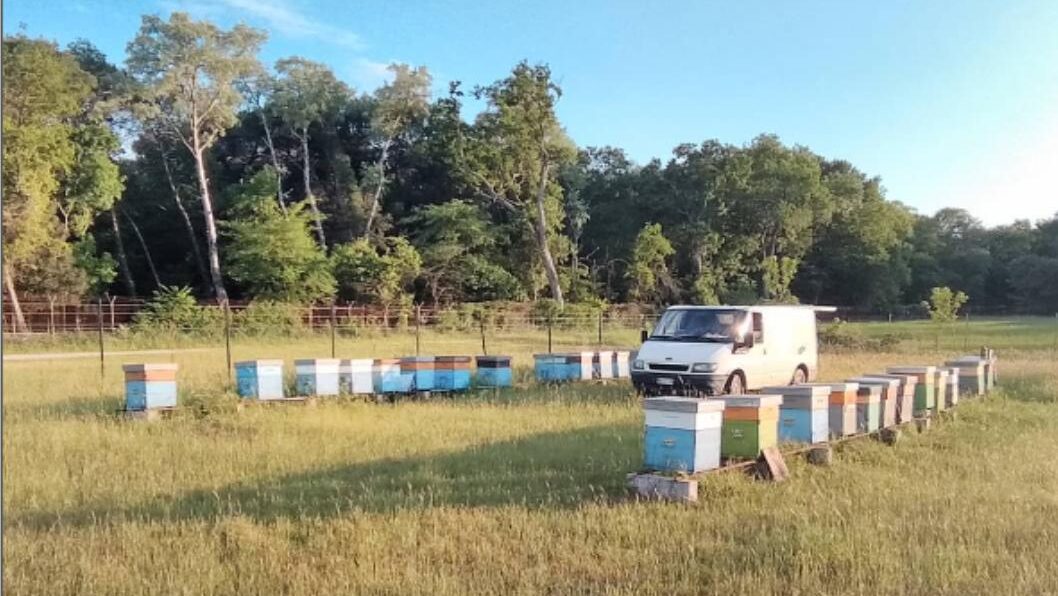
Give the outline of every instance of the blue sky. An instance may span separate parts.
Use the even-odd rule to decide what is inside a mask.
[[[871,175],[881,175],[889,196],[928,214],[943,206],[962,206],[989,225],[1047,217],[1058,211],[1058,0],[838,2],[647,2],[631,0],[440,1],[380,0],[4,0],[4,30],[49,38],[64,44],[79,37],[90,39],[114,61],[120,61],[144,14],[183,10],[226,26],[242,21],[270,32],[262,57],[266,62],[296,54],[329,64],[338,75],[362,92],[382,83],[390,60],[430,67],[439,93],[454,79],[471,86],[500,79],[520,59],[549,63],[564,92],[558,108],[560,118],[578,145],[616,145],[642,164],[653,157],[667,158],[676,144],[714,138],[741,145],[761,132],[776,133],[786,142],[805,145],[824,156],[847,159]]]

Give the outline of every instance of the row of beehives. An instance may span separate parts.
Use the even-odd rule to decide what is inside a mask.
[[[892,366],[883,374],[870,374],[836,383],[816,383],[764,388],[759,396],[724,396],[702,399],[679,397],[658,397],[645,399],[645,467],[654,471],[695,473],[720,467],[722,460],[753,459],[766,449],[782,443],[814,444],[858,434],[869,433],[933,415],[958,404],[961,396],[975,397],[989,392],[995,383],[995,358],[964,357],[947,363],[943,366]]]
[[[420,356],[406,358],[378,359],[313,359],[295,360],[294,395],[307,397],[320,396],[387,394],[422,392],[458,392],[470,390],[472,384],[482,388],[499,388],[512,386],[511,358],[506,356],[476,356],[476,375],[472,375],[470,356]],[[133,411],[176,407],[176,364],[138,364],[124,366],[126,386],[126,410]],[[252,360],[235,363],[236,389],[240,398],[256,400],[280,400],[286,397],[283,360]]]
[[[630,374],[629,370],[630,352],[625,350],[602,350],[560,353],[534,354],[534,370],[537,381],[551,383],[582,380],[628,378]]]

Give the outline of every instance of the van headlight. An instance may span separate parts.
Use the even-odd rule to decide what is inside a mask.
[[[716,363],[694,363],[691,368],[691,372],[700,373],[710,373],[715,372],[717,367]]]
[[[633,361],[632,368],[635,370],[644,370],[645,368],[645,363],[642,359],[637,359]]]

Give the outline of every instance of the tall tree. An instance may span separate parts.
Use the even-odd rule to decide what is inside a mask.
[[[276,64],[277,79],[271,100],[273,108],[298,140],[301,148],[303,189],[305,198],[313,214],[315,229],[320,245],[326,249],[327,244],[323,226],[323,219],[316,196],[312,189],[312,165],[309,151],[310,129],[314,126],[333,124],[345,102],[351,97],[352,91],[335,77],[332,71],[325,65],[298,57],[280,59]]]
[[[552,299],[561,306],[564,302],[563,290],[551,247],[553,227],[561,221],[560,187],[555,176],[562,167],[576,159],[576,149],[559,124],[553,107],[561,94],[560,88],[551,79],[550,69],[543,65],[532,66],[522,61],[508,78],[477,90],[476,94],[488,101],[488,109],[479,116],[475,125],[476,140],[473,151],[475,164],[471,172],[480,194],[520,215],[532,226],[538,256],[545,272]]]
[[[109,209],[122,190],[122,179],[111,156],[118,142],[93,111],[95,78],[81,69],[76,60],[50,43],[16,36],[3,39],[3,199],[3,282],[14,312],[16,331],[26,328],[18,298],[20,287],[32,292],[78,294],[88,289],[87,271],[80,270],[73,243],[85,240],[95,215]]]
[[[215,296],[221,302],[227,301],[220,260],[216,222],[206,166],[206,153],[223,133],[236,122],[236,108],[243,102],[236,85],[261,70],[256,54],[266,37],[264,33],[240,24],[227,32],[206,21],[194,21],[185,13],[174,11],[167,22],[153,15],[144,16],[138,35],[128,46],[128,68],[143,86],[143,93],[149,109],[144,110],[144,116],[181,142],[194,159],[205,223],[210,274]]]
[[[394,79],[375,92],[375,104],[371,124],[375,143],[378,148],[378,157],[374,166],[374,186],[363,234],[365,238],[370,236],[378,218],[382,194],[385,188],[387,169],[392,145],[403,135],[407,134],[412,127],[425,119],[429,112],[430,89],[432,82],[431,76],[425,67],[412,68],[404,64],[391,64],[388,68]]]

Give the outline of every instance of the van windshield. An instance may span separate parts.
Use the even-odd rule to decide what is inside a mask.
[[[738,310],[702,309],[670,309],[664,313],[649,339],[672,341],[691,341],[734,342],[739,334],[739,329],[745,319],[745,311]]]

